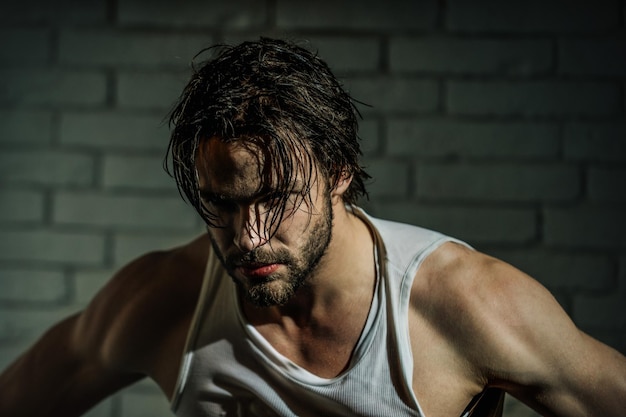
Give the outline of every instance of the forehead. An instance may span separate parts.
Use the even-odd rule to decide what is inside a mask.
[[[226,195],[239,196],[243,197],[274,190],[301,189],[306,188],[316,182],[318,173],[314,163],[309,163],[294,155],[289,158],[287,165],[282,161],[271,160],[272,156],[266,148],[252,142],[234,141],[227,142],[214,137],[203,142],[199,147],[196,162],[200,190]]]
[[[224,187],[231,187],[235,186],[239,188],[243,186],[260,188],[261,174],[265,165],[265,158],[261,152],[237,142],[225,142],[216,138],[210,138],[200,145],[196,159],[196,165],[200,188],[209,188],[213,190]]]

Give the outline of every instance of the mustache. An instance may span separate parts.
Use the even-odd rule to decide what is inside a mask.
[[[290,255],[286,251],[268,252],[259,248],[253,250],[242,254],[233,254],[226,257],[226,264],[231,267],[238,267],[261,264],[272,264],[276,263],[281,264],[286,264],[290,263],[291,259]]]

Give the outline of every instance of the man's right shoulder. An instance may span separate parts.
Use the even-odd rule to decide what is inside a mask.
[[[201,236],[185,244],[171,249],[148,252],[131,261],[116,272],[111,279],[93,299],[92,304],[109,304],[110,301],[115,300],[119,307],[127,307],[139,302],[144,308],[149,304],[155,304],[164,298],[171,299],[172,291],[176,294],[181,295],[185,292],[192,291],[200,287],[210,248],[207,236]]]
[[[76,329],[77,336],[89,341],[86,348],[91,351],[99,351],[102,359],[114,368],[143,372],[149,365],[150,358],[145,354],[163,342],[179,323],[189,320],[195,308],[200,290],[210,244],[207,236],[202,236],[186,244],[169,250],[155,251],[142,255],[121,268],[97,294],[81,314]]]

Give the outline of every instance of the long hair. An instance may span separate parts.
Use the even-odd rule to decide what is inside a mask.
[[[298,172],[304,173],[309,188],[316,168],[325,176],[331,188],[343,177],[352,176],[352,182],[342,197],[346,203],[355,204],[360,196],[367,196],[364,183],[369,177],[359,163],[361,152],[357,132],[359,114],[353,100],[327,66],[317,55],[304,48],[285,41],[263,38],[255,42],[245,42],[235,46],[218,46],[207,49],[218,54],[196,68],[170,115],[170,128],[173,128],[165,162],[166,171],[175,178],[179,191],[211,227],[217,225],[217,216],[206,209],[200,200],[196,164],[201,141],[214,137],[227,142],[238,141],[262,151],[265,155],[264,182],[273,178],[281,197],[275,204],[280,208],[293,190],[293,176]],[[278,209],[275,221],[282,219],[282,211]]]

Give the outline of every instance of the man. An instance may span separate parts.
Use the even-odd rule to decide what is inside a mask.
[[[119,271],[84,311],[56,325],[0,376],[0,415],[77,416],[108,395],[148,375],[172,401],[172,409],[180,416],[364,415],[369,416],[488,416],[501,414],[503,391],[509,392],[543,414],[558,416],[626,416],[626,358],[578,330],[545,288],[513,267],[469,248],[464,243],[431,231],[372,218],[355,206],[368,176],[359,165],[356,114],[352,101],[322,61],[304,49],[282,41],[263,39],[223,50],[194,74],[172,115],[171,169],[183,194],[207,223],[208,233],[181,247],[140,257]]]

